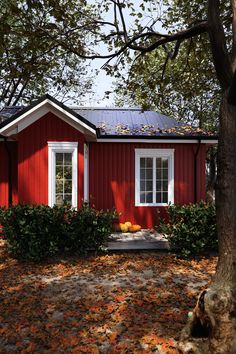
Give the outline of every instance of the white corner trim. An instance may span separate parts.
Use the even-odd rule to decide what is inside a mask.
[[[84,144],[84,202],[89,202],[89,146],[88,144]]]
[[[174,203],[174,149],[154,149],[144,148],[142,149],[135,149],[135,206],[166,206]],[[140,157],[162,157],[168,159],[168,203],[141,203],[140,200]],[[153,184],[154,188],[153,193],[155,196],[156,190],[155,171],[154,173],[155,166],[153,166]]]
[[[78,142],[48,142],[48,205],[52,207],[55,203],[55,152],[71,152],[72,154],[72,207],[77,208],[78,200]]]

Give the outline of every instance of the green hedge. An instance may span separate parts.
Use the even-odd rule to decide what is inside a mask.
[[[211,204],[207,204],[202,202],[196,204],[182,205],[170,205],[167,210],[167,220],[161,219],[160,224],[157,228],[158,231],[165,234],[173,251],[182,256],[188,256],[197,255],[205,251],[217,250],[218,242],[217,243],[216,224],[216,219],[215,206]]]
[[[68,251],[84,253],[91,249],[97,251],[103,248],[111,231],[113,221],[117,213],[111,212],[97,211],[89,206],[88,204],[84,204],[82,208],[77,211],[71,209],[65,205],[61,207],[54,206],[53,208],[43,205],[17,205],[7,209],[0,209],[0,223],[3,229],[3,236],[7,242],[8,249],[13,256],[21,259],[39,261],[54,255]]]

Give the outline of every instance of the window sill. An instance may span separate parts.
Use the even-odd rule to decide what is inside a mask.
[[[135,204],[135,207],[148,207],[161,206],[166,207],[170,204],[168,203],[138,203],[140,204]]]

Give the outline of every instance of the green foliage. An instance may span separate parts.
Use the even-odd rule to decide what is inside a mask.
[[[157,227],[158,231],[165,234],[173,251],[182,256],[196,255],[205,251],[214,250],[218,249],[217,248],[216,219],[215,206],[211,204],[207,204],[203,202],[197,204],[181,205],[170,205],[167,210],[167,221],[163,219],[160,220],[160,225]]]
[[[35,1],[13,0],[0,0],[0,34],[1,38],[0,47],[0,106],[30,103],[33,99],[50,92],[59,99],[70,98],[76,99],[91,91],[92,80],[88,73],[88,65],[80,59],[68,48],[64,49],[62,45],[65,41],[69,48],[72,43],[82,55],[89,42],[84,27],[87,17],[90,13],[90,23],[93,16],[92,8],[88,6],[84,0],[75,1],[67,0],[57,1],[39,0]]]
[[[66,251],[83,253],[90,249],[98,251],[104,246],[111,231],[112,223],[116,213],[110,212],[97,211],[85,204],[79,211],[71,210],[66,204],[61,207],[55,206],[52,208],[42,205],[17,205],[7,209],[1,209],[0,216],[0,223],[3,228],[3,236],[7,241],[8,249],[13,256],[20,259],[39,261],[62,252]]]
[[[82,208],[77,211],[71,211],[69,216],[70,220],[69,220],[67,240],[65,245],[66,249],[82,252],[93,249],[98,251],[103,249],[108,237],[111,233],[112,229],[112,224],[116,216],[116,212],[110,212],[98,211],[88,205],[90,204],[85,203]]]
[[[169,43],[167,51],[161,48],[148,54],[139,57],[132,65],[128,66],[128,73],[116,81],[116,102],[119,106],[124,104],[141,106],[145,109],[152,109],[187,123],[207,129],[213,130],[217,129],[218,123],[218,109],[220,101],[220,89],[215,76],[213,64],[209,61],[209,53],[201,50],[201,47],[207,48],[209,46],[207,35],[203,35],[195,41],[191,39],[186,41],[181,44],[178,55],[174,60],[167,60],[168,52],[174,52],[174,45]]]

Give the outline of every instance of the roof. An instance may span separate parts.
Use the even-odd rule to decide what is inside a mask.
[[[112,108],[90,107],[68,107],[58,101],[50,96],[46,95],[28,107],[19,106],[11,107],[4,107],[0,112],[0,130],[10,122],[13,122],[35,106],[44,100],[48,100],[72,115],[79,121],[82,121],[83,123],[96,130],[97,138],[143,138],[178,138],[191,139],[195,138],[216,139],[216,134],[185,124],[158,112],[150,111],[143,111],[139,108]]]

